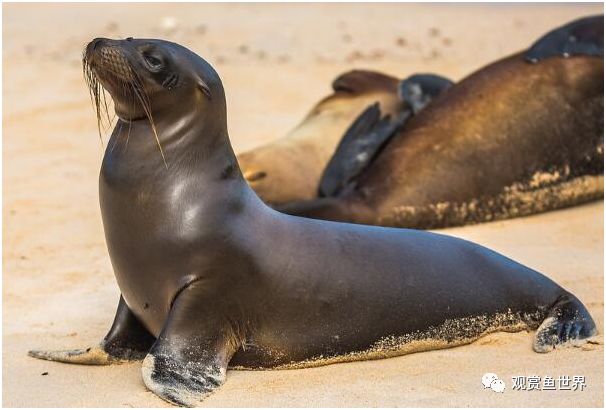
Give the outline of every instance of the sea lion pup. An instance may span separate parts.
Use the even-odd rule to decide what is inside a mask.
[[[354,70],[341,75],[332,82],[333,93],[318,102],[299,125],[282,138],[238,155],[238,161],[245,178],[258,195],[267,203],[277,205],[289,202],[316,198],[320,177],[339,140],[345,131],[365,108],[376,103],[387,117],[407,110],[409,101],[417,103],[423,99],[431,98],[426,94],[411,97],[410,101],[398,98],[398,90],[400,79],[374,71]],[[424,81],[429,75],[415,75],[410,77],[416,84]]]
[[[373,138],[383,145],[374,149],[373,155],[359,156],[354,153],[340,157],[336,154],[329,162],[320,183],[335,188],[319,191],[319,199],[286,204],[277,209],[290,214],[322,219],[378,225],[428,229],[482,222],[527,215],[580,204],[603,197],[604,73],[603,54],[603,15],[579,20],[548,33],[528,50],[503,59],[479,70],[456,84],[438,97],[424,110],[391,135],[380,134],[390,132],[372,124],[373,118],[363,131],[379,134]],[[354,142],[367,137],[351,128],[345,136]],[[348,164],[358,158],[363,158],[354,168]]]
[[[542,353],[559,346],[576,344],[597,333],[593,319],[579,300],[545,276],[485,248],[460,239],[427,232],[320,221],[282,214],[265,205],[247,184],[240,171],[227,134],[225,96],[219,76],[207,62],[180,45],[160,40],[133,39],[119,40],[95,39],[86,47],[85,70],[97,104],[100,84],[112,95],[118,120],[105,152],[99,179],[100,202],[107,244],[121,295],[113,326],[98,347],[69,351],[30,351],[32,357],[77,364],[106,364],[141,358],[143,380],[148,388],[167,401],[194,407],[224,382],[228,366],[252,369],[302,367],[341,361],[388,357],[410,352],[461,345],[497,330],[513,331],[538,328],[532,347]]]

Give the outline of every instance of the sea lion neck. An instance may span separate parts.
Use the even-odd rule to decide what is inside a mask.
[[[188,167],[207,172],[212,171],[208,166],[217,167],[215,159],[222,158],[228,162],[236,162],[231,146],[223,114],[219,116],[215,110],[207,111],[190,108],[185,112],[173,112],[169,111],[160,115],[156,115],[150,119],[144,118],[131,121],[119,119],[114,129],[107,146],[105,154],[104,166],[116,166],[129,168],[129,163],[139,169],[143,168],[150,171],[156,168],[162,168],[169,171],[179,167],[181,162],[186,161]],[[123,164],[116,164],[119,160]]]

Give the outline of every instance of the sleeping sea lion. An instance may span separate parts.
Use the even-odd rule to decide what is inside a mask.
[[[415,103],[414,114],[432,97],[426,93],[411,94],[408,99],[398,98],[398,88],[400,81],[394,77],[373,71],[355,70],[341,75],[332,82],[333,93],[317,103],[303,121],[284,137],[262,146],[238,155],[238,161],[246,179],[259,196],[267,203],[275,205],[301,200],[311,199],[316,196],[320,177],[340,138],[351,123],[370,104],[377,104],[384,116],[388,117],[400,112],[406,112],[410,104]],[[438,77],[424,74],[411,76],[408,83],[412,85]],[[416,91],[422,90],[417,86]]]
[[[372,138],[382,143],[353,168],[348,163],[360,158],[354,146],[345,157],[334,154],[319,184],[338,188],[325,192],[320,188],[319,199],[289,203],[276,208],[286,213],[314,218],[377,225],[429,229],[489,221],[533,214],[579,204],[603,197],[604,73],[603,48],[603,15],[579,20],[548,33],[528,50],[500,60],[477,71],[442,93],[425,109],[397,130],[381,128],[376,115],[360,134],[352,127],[345,135],[351,142],[367,138],[364,132],[379,134]]]

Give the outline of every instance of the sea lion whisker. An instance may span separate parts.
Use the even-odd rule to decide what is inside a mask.
[[[165,166],[168,170],[168,167],[163,151],[158,135],[151,111],[149,106],[143,102],[143,98],[138,89],[136,93],[142,103],[142,106],[146,114],[151,126],[153,132],[161,155]]]
[[[153,118],[151,110],[151,103],[148,95],[141,81],[139,75],[129,66],[130,70],[132,76],[133,74],[133,82],[135,86],[133,88],[137,97],[138,97],[144,111],[150,123],[154,136],[165,166],[168,170],[168,166],[166,160]]]
[[[110,150],[110,153],[113,152],[113,151],[119,140],[119,138],[116,138]],[[119,128],[116,134],[119,135],[121,133],[123,124],[121,122],[119,125]]]
[[[126,141],[123,151],[124,152],[126,152],[126,148],[127,149],[131,131],[132,125],[132,121],[129,121],[129,126]],[[131,95],[131,103],[133,108],[132,109],[134,110],[135,101],[135,97],[134,86],[131,84],[130,84],[133,90],[133,92]]]
[[[109,111],[106,94],[106,91],[103,87],[102,92],[102,94],[105,112],[107,120],[108,121],[107,126],[105,129],[106,131],[111,125],[111,120],[109,117]]]

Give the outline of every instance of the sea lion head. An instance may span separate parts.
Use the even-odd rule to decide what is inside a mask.
[[[102,104],[106,106],[104,98],[104,90],[108,91],[112,98],[117,116],[124,121],[132,121],[143,119],[153,120],[159,117],[173,119],[175,115],[180,116],[185,112],[192,110],[209,114],[219,114],[225,111],[225,98],[222,84],[216,71],[203,59],[183,46],[168,41],[153,39],[133,39],[115,40],[97,37],[86,46],[83,57],[83,67],[84,73],[99,117]]]

